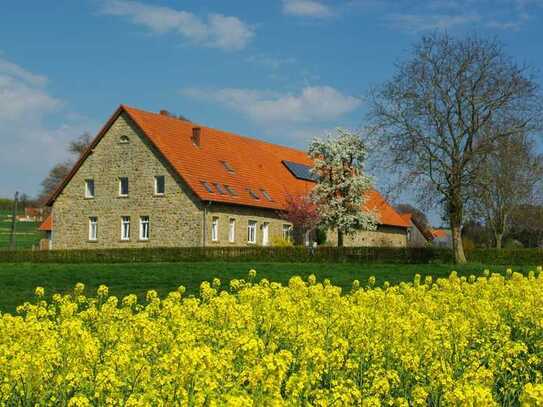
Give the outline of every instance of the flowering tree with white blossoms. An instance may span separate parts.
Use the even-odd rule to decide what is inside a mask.
[[[332,229],[337,229],[338,237],[338,247],[343,246],[344,235],[351,234],[359,230],[375,230],[377,225],[377,218],[374,213],[364,210],[367,194],[372,186],[371,178],[364,173],[363,167],[367,154],[364,143],[359,136],[344,129],[337,129],[335,135],[330,135],[325,139],[314,138],[309,147],[309,154],[314,161],[312,172],[319,178],[311,194],[312,200],[316,204],[323,225]]]

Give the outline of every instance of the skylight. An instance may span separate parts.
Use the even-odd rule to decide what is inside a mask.
[[[212,187],[211,186],[208,182],[204,181],[201,181],[201,183],[207,191],[207,192],[212,193],[213,193]]]
[[[233,167],[232,167],[230,163],[224,160],[221,160],[221,162],[224,167],[228,172],[232,174],[236,172],[235,171]]]
[[[236,192],[232,187],[228,185],[224,185],[224,187],[228,193],[232,196],[237,196],[237,193]]]
[[[262,194],[265,198],[266,199],[269,201],[273,201],[273,200],[270,195],[266,190],[262,189],[261,190]]]
[[[247,188],[248,193],[255,199],[258,200],[260,199],[257,193],[251,189],[249,188]]]
[[[225,195],[226,193],[222,186],[218,183],[214,183],[214,185],[218,193],[222,195]]]

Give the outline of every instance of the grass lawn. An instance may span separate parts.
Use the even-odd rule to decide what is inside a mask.
[[[480,275],[485,267],[494,272],[505,272],[506,266],[486,266],[478,264],[471,264],[459,267],[438,264],[426,265],[401,265],[357,264],[341,263],[337,264],[307,263],[237,263],[204,262],[200,263],[109,264],[79,264],[75,265],[55,264],[0,264],[0,312],[14,312],[16,307],[26,301],[33,301],[35,286],[44,286],[47,296],[57,292],[64,293],[70,291],[77,282],[83,282],[87,287],[86,292],[93,295],[99,284],[106,284],[110,289],[110,294],[120,297],[133,292],[143,299],[147,290],[156,289],[162,297],[182,284],[187,288],[187,294],[198,294],[199,286],[202,281],[210,281],[215,277],[219,277],[225,287],[232,278],[247,278],[247,271],[254,267],[257,271],[257,280],[264,278],[286,284],[291,276],[299,275],[304,278],[313,273],[321,281],[328,277],[334,284],[349,290],[353,280],[358,279],[364,286],[369,276],[375,276],[378,286],[387,281],[393,284],[403,281],[411,281],[416,273],[426,276],[431,275],[435,278],[448,276],[451,270],[456,269],[460,275]],[[524,272],[535,269],[535,265],[514,268],[515,271]]]
[[[42,232],[38,230],[39,222],[21,222],[19,220],[16,224],[16,245],[17,249],[30,249],[34,246],[38,246],[40,238],[44,237]],[[8,211],[0,211],[0,250],[5,250],[9,248],[10,237],[11,233],[11,213]]]

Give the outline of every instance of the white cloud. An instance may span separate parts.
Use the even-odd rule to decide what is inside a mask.
[[[403,14],[392,14],[387,17],[387,20],[395,27],[407,31],[414,32],[432,30],[444,30],[463,25],[479,22],[481,18],[477,15],[447,15],[443,14],[427,15]]]
[[[33,74],[33,73],[3,58],[0,53],[0,74],[7,76],[7,75],[18,78],[29,84],[36,86],[42,86],[46,84],[47,80],[45,76]]]
[[[192,43],[225,50],[239,50],[245,48],[254,35],[254,30],[235,16],[226,16],[219,14],[209,14],[205,20],[190,12],[162,6],[156,6],[128,0],[105,0],[102,9],[103,14],[129,18],[133,23],[141,25],[156,33],[161,34],[172,32],[180,35]]]
[[[516,31],[532,21],[536,11],[540,10],[543,6],[543,0],[502,0],[498,1],[490,0],[430,0],[426,1],[416,0],[401,0],[397,2],[385,2],[381,3],[384,19],[390,26],[404,31],[417,32],[428,30],[445,29],[467,29],[480,28]]]
[[[89,128],[89,121],[83,118],[67,119],[64,114],[64,103],[48,93],[46,87],[47,80],[45,76],[33,73],[0,55],[0,174],[11,174],[1,179],[0,188],[0,196],[12,195],[15,190],[23,191],[29,194],[38,193],[39,184],[52,165],[67,158],[66,147],[68,141],[76,137]],[[49,124],[52,117],[59,119],[60,124],[56,127]]]
[[[0,121],[5,123],[19,120],[30,115],[35,118],[58,108],[62,104],[59,100],[50,96],[45,92],[44,87],[47,81],[46,77],[35,74],[8,60],[0,55]]]
[[[325,4],[321,2],[313,0],[283,0],[283,13],[288,15],[292,15],[304,17],[311,17],[318,18],[329,17],[334,14],[331,8]]]
[[[288,94],[271,91],[264,91],[248,89],[228,88],[216,90],[211,90],[195,88],[188,88],[181,91],[185,95],[197,99],[217,103],[235,111],[239,112],[257,123],[264,124],[283,122],[294,123],[301,123],[324,122],[336,119],[343,115],[351,112],[358,108],[361,103],[360,99],[344,94],[329,86],[307,86],[298,94]]]

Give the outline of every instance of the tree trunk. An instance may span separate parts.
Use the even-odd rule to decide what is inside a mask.
[[[451,222],[451,233],[453,250],[454,260],[455,264],[464,264],[467,262],[464,251],[463,246],[461,234],[461,225],[457,223],[453,225]]]
[[[495,233],[496,249],[501,249],[502,247],[503,234],[501,233]]]
[[[344,235],[342,230],[338,229],[337,236],[337,246],[339,247],[343,247],[344,243]]]
[[[451,191],[451,198],[449,204],[449,215],[451,230],[452,247],[453,251],[454,261],[457,264],[463,264],[467,262],[464,251],[462,241],[461,230],[462,224],[463,206],[459,189],[454,190],[456,191]]]

